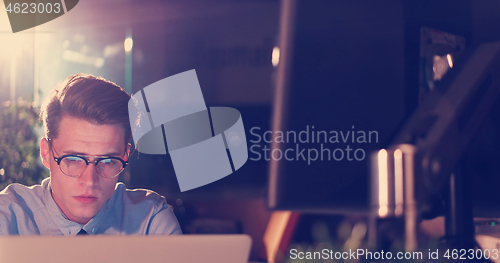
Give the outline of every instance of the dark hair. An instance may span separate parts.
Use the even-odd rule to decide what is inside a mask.
[[[125,143],[126,145],[132,137],[128,111],[128,103],[131,96],[115,83],[108,81],[103,78],[85,74],[78,74],[67,77],[62,83],[58,84],[42,105],[39,118],[43,122],[46,139],[57,139],[60,122],[63,116],[69,116],[81,119],[97,125],[110,124],[117,124],[123,126]]]

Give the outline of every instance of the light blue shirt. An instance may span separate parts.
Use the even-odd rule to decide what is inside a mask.
[[[41,184],[29,187],[18,184],[11,184],[0,192],[0,235],[63,235],[72,236],[77,234],[82,228],[90,235],[103,234],[112,234],[116,235],[127,234],[137,234],[141,235],[156,234],[181,234],[181,229],[171,206],[167,204],[165,198],[152,191],[142,189],[128,190],[123,183],[117,183],[113,194],[94,217],[85,225],[69,221],[54,201],[51,193],[50,178],[45,178]]]

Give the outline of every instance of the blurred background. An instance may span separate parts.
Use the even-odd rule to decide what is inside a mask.
[[[273,89],[272,81],[273,67],[271,57],[278,35],[279,13],[279,1],[178,1],[148,0],[144,1],[124,0],[115,1],[83,0],[66,15],[36,27],[13,34],[2,1],[0,15],[0,106],[2,113],[0,120],[0,185],[2,189],[7,185],[14,182],[32,185],[48,176],[48,170],[42,167],[38,155],[39,140],[42,135],[37,119],[40,104],[54,86],[71,74],[83,72],[103,77],[118,84],[130,93],[135,93],[150,84],[167,77],[192,69],[196,71],[207,106],[225,106],[237,108],[242,114],[246,127],[257,126],[269,130]],[[151,156],[135,152],[130,159],[130,166],[119,177],[130,188],[150,188],[165,196],[173,207],[185,234],[222,233],[248,233],[254,240],[252,259],[265,259],[265,251],[262,239],[270,214],[265,203],[267,172],[267,161],[248,162],[245,169],[208,186],[184,193],[180,192],[169,156]]]
[[[163,195],[172,204],[185,234],[220,234],[245,233],[253,237],[251,259],[255,261],[285,262],[290,248],[317,251],[322,249],[358,248],[367,235],[369,200],[369,155],[373,151],[387,146],[404,122],[440,79],[426,75],[427,52],[446,57],[448,46],[452,46],[457,62],[461,54],[482,42],[500,40],[500,1],[444,0],[422,3],[418,1],[356,1],[220,0],[216,1],[130,0],[84,0],[64,16],[31,29],[13,34],[3,4],[0,11],[0,187],[16,182],[30,185],[40,182],[49,172],[41,166],[38,156],[38,143],[42,133],[36,118],[40,104],[51,89],[69,75],[82,72],[101,76],[118,84],[132,94],[159,80],[192,69],[196,71],[207,106],[228,106],[240,110],[247,135],[247,145],[260,153],[272,144],[256,138],[250,130],[262,135],[281,119],[286,119],[285,129],[298,132],[308,129],[328,131],[377,131],[377,138],[368,144],[356,140],[325,144],[330,150],[350,148],[364,150],[361,160],[323,161],[280,161],[281,173],[270,176],[269,161],[250,151],[247,163],[233,174],[201,188],[180,193],[170,157],[132,153],[129,166],[119,177],[130,188],[149,188]],[[471,167],[482,166],[474,183],[478,189],[489,179],[489,191],[483,191],[477,202],[484,209],[500,209],[494,190],[500,183],[497,178],[499,154],[497,110],[486,122],[468,155],[472,156],[485,155],[489,158],[472,159]],[[443,221],[438,219],[422,227],[422,238],[431,238],[429,248],[444,233]],[[296,10],[293,16],[285,20],[284,5],[294,2]],[[440,32],[426,43],[423,28]],[[288,81],[286,95],[275,91],[281,81]],[[307,149],[321,149],[314,141],[299,145]],[[402,247],[396,232],[389,248]],[[280,71],[282,60],[287,58],[288,72]],[[452,36],[451,44],[440,40]],[[428,218],[441,216],[439,210]],[[283,44],[289,48],[283,53]],[[295,149],[295,143],[286,146]]]

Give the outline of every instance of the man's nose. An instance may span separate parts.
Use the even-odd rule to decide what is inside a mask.
[[[79,183],[84,185],[89,188],[91,188],[95,186],[98,182],[99,178],[99,174],[97,172],[95,165],[95,163],[89,163],[86,168],[84,172],[79,177]]]

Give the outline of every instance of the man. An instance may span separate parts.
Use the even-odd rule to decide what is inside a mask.
[[[170,205],[168,205],[163,197],[152,191],[146,190],[126,190],[124,183],[117,183],[118,174],[127,166],[130,149],[129,141],[132,137],[128,109],[129,95],[114,83],[89,75],[78,74],[69,77],[57,87],[42,106],[40,116],[44,125],[45,135],[40,144],[40,153],[43,165],[50,169],[50,177],[42,181],[41,185],[29,187],[13,183],[0,192],[0,234],[18,235],[35,234],[49,235],[106,234],[181,234],[181,230]]]

